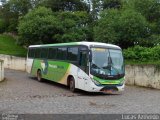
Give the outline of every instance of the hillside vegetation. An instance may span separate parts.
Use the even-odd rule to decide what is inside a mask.
[[[126,63],[143,64],[141,63],[150,64],[155,64],[160,63],[160,52],[159,48],[160,44],[160,4],[159,0],[2,0],[0,7],[0,34],[7,33],[13,33],[17,35],[16,42],[21,45],[27,47],[30,45],[39,44],[49,44],[70,42],[87,41],[101,42],[106,43],[114,44],[119,46],[123,49]],[[15,45],[15,40],[11,40],[12,38],[1,36],[2,41],[1,46],[0,53],[24,56],[26,55],[26,50],[22,47]],[[9,39],[13,42],[9,42]]]
[[[156,64],[160,65],[160,46],[150,47],[151,48],[147,47],[136,46],[134,47],[133,47],[123,50],[126,63],[127,64]]]
[[[17,56],[25,57],[26,56],[27,50],[21,46],[20,46],[16,44],[16,40],[12,37],[7,35],[0,35],[0,54],[12,55]]]

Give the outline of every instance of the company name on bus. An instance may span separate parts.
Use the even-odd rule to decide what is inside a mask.
[[[64,66],[53,65],[49,64],[49,67],[55,69],[64,69]]]

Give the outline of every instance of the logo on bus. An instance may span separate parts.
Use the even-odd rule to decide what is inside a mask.
[[[47,60],[43,60],[41,61],[42,73],[46,75],[48,72],[48,61]]]

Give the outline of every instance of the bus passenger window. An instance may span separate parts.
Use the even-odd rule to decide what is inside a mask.
[[[48,48],[42,48],[41,53],[41,58],[45,58],[44,59],[46,58],[47,60],[48,54]]]
[[[77,61],[78,53],[78,47],[70,47],[69,49],[68,47],[67,60],[73,61]]]
[[[87,53],[85,52],[80,52],[80,56],[79,65],[82,66],[87,66]]]
[[[36,50],[35,48],[35,58],[40,58],[41,56],[41,48],[37,48]]]
[[[57,59],[61,60],[65,60],[66,58],[67,52],[67,48],[58,48],[57,53]]]
[[[55,59],[57,54],[57,48],[49,48],[49,52],[48,59]]]

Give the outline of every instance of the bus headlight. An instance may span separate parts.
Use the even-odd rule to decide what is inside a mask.
[[[93,79],[91,79],[94,84],[98,86],[102,84],[101,83]]]

